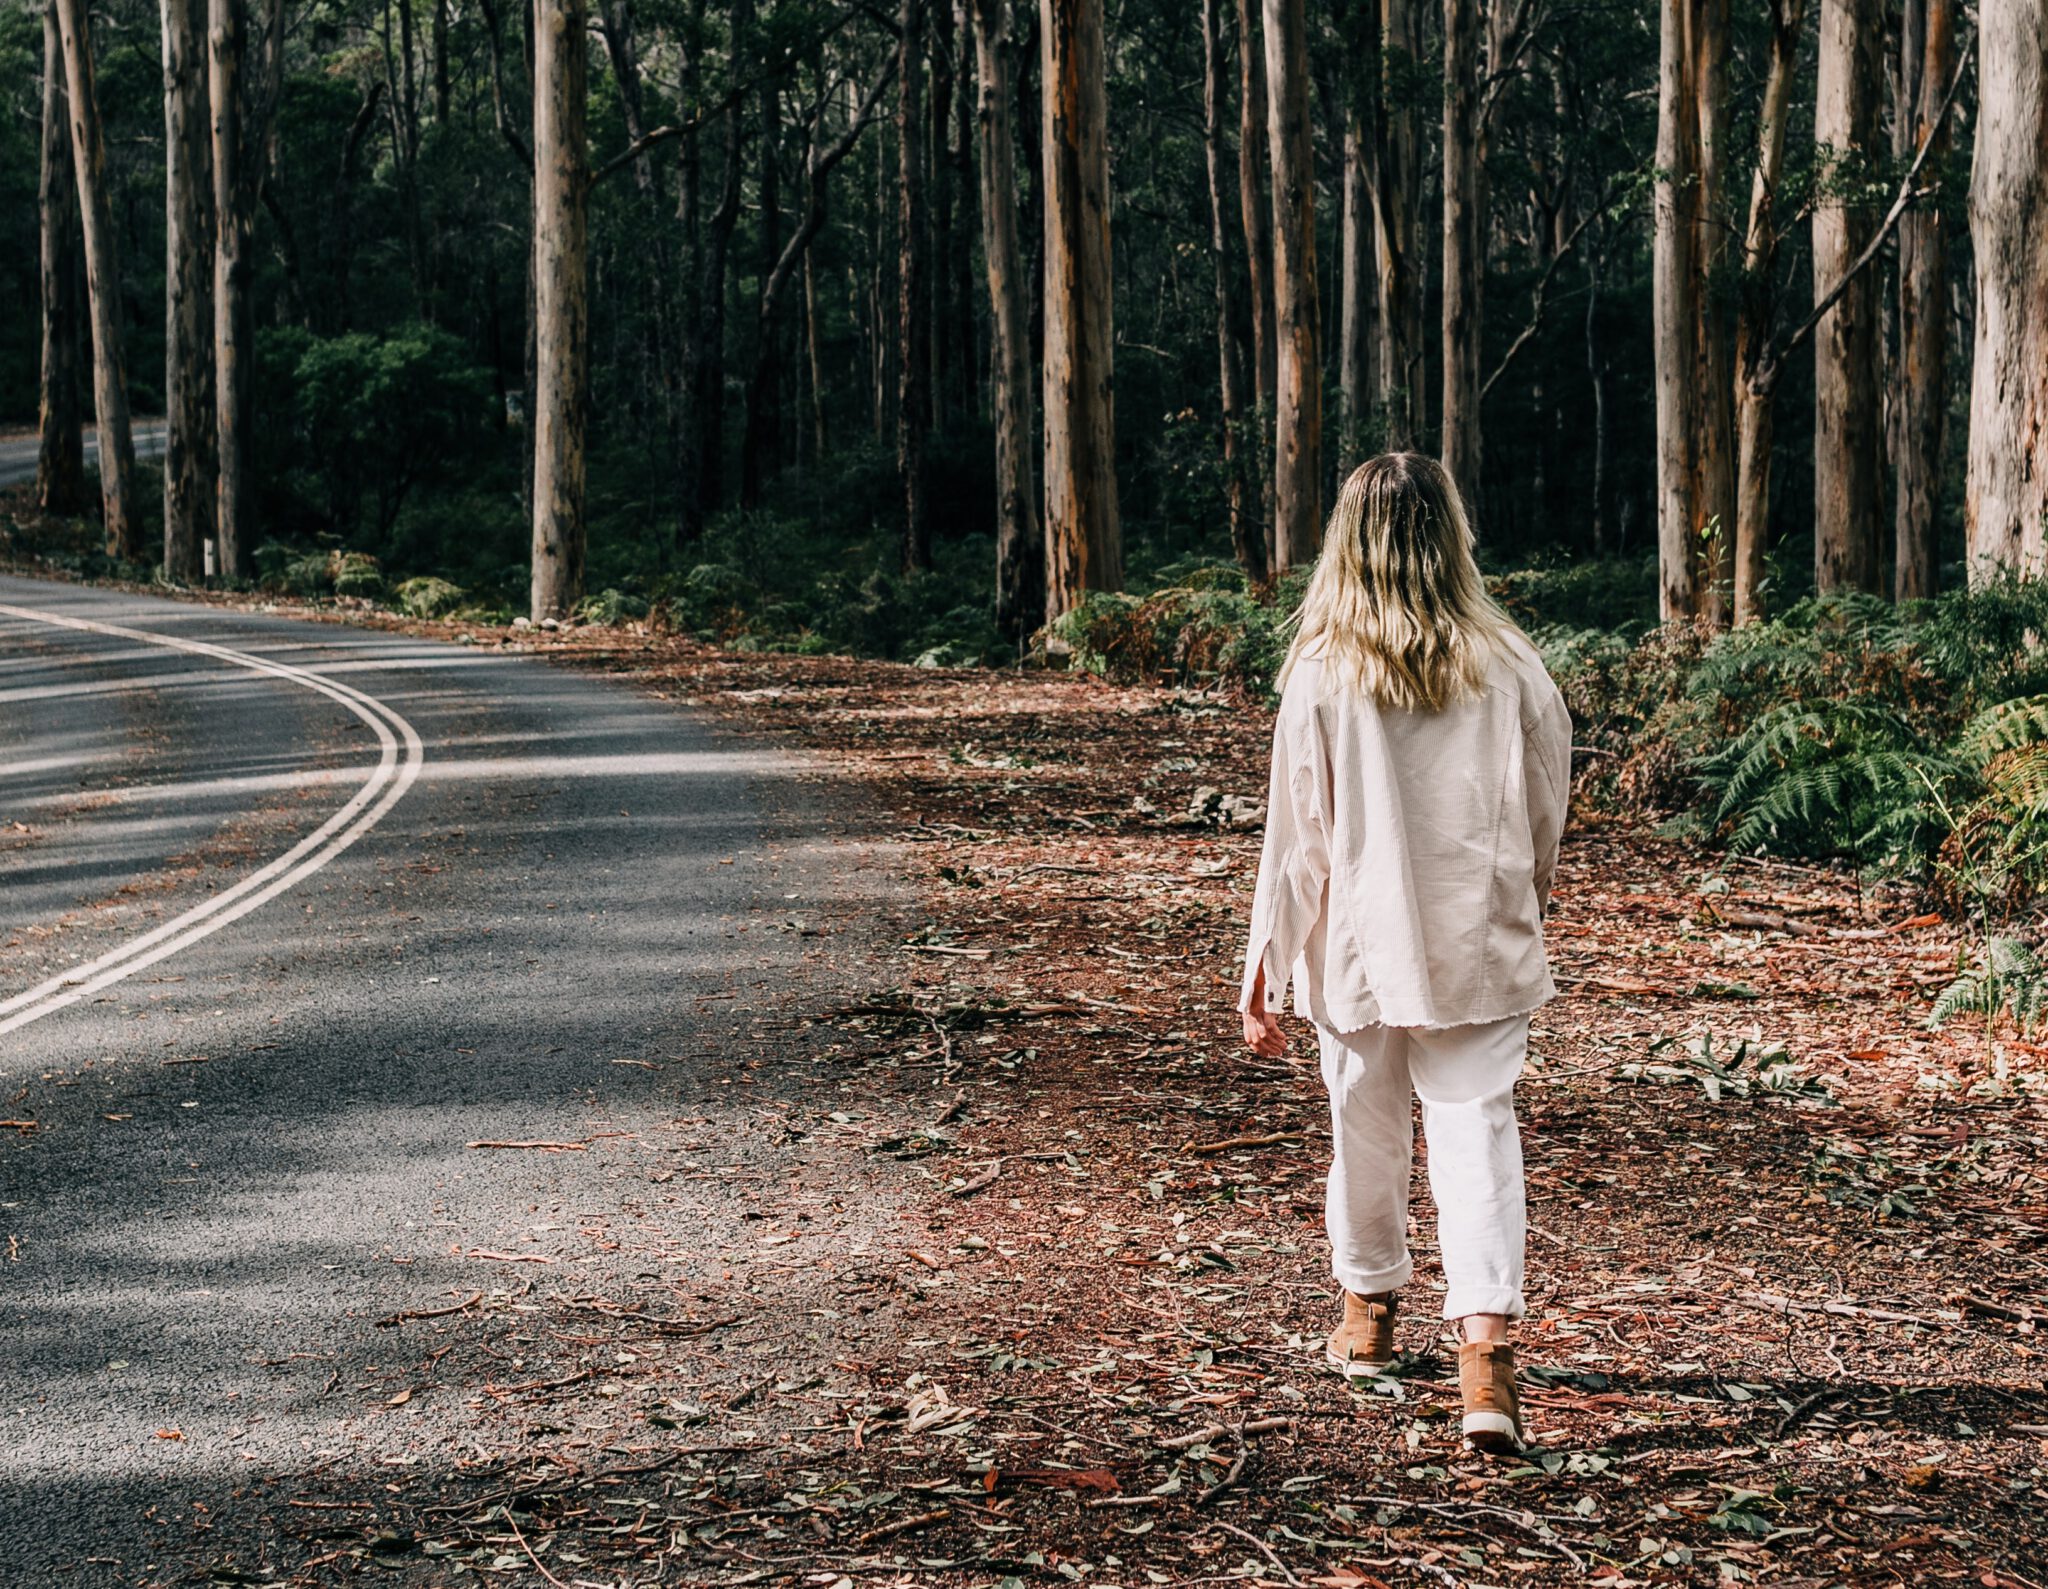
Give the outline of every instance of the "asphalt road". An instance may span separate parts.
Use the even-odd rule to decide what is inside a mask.
[[[39,441],[34,430],[0,435],[0,487],[31,481],[35,478],[38,459]],[[138,461],[161,458],[165,443],[165,422],[160,419],[139,419],[133,423],[133,435]],[[84,431],[85,458],[89,468],[97,468],[97,434],[89,424]]]
[[[766,1012],[839,984],[883,895],[863,844],[823,811],[794,759],[740,741],[622,681],[578,675],[524,655],[0,577],[0,1584],[166,1582],[168,1553],[247,1477],[342,1460],[362,1428],[343,1429],[325,1393],[373,1369],[394,1338],[375,1321],[506,1277],[478,1254],[556,1251],[563,1226],[619,1203],[603,1152],[477,1151],[467,1144],[632,1136],[719,1097],[707,1070]],[[444,1446],[463,1440],[463,1410],[413,1407],[403,1462],[431,1420]],[[663,1220],[688,1248],[693,1214],[681,1180]],[[619,1278],[589,1255],[558,1259],[592,1289]]]

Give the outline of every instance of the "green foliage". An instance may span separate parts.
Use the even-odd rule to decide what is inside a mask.
[[[651,609],[648,601],[638,596],[625,593],[615,588],[608,588],[599,593],[585,597],[577,604],[573,615],[577,622],[615,626],[625,622],[644,619]]]
[[[1225,684],[1269,695],[1284,659],[1305,574],[1288,575],[1275,592],[1263,596],[1249,589],[1236,566],[1212,561],[1199,561],[1162,570],[1169,583],[1147,595],[1093,592],[1047,628],[1048,639],[1067,649],[1071,667],[1122,681]]]
[[[412,617],[425,619],[443,616],[459,608],[466,597],[462,588],[446,580],[433,576],[418,576],[400,582],[391,594],[398,610]]]
[[[2034,950],[2020,939],[2002,936],[1987,940],[1975,964],[1965,970],[1939,994],[1927,1023],[1936,1028],[1965,1015],[1975,1015],[1989,1024],[2001,1014],[2009,1014],[2023,1034],[2031,1030],[2048,1004],[2048,974]]]
[[[258,339],[260,481],[270,519],[287,533],[309,529],[386,547],[409,497],[418,488],[454,483],[484,443],[490,386],[459,339],[438,328],[413,322],[381,335],[359,331],[323,338],[296,327],[266,329]]]

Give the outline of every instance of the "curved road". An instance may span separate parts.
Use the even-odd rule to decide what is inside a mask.
[[[379,1318],[507,1278],[478,1254],[551,1250],[550,1217],[617,1207],[608,1132],[629,1139],[721,1097],[709,1072],[790,1007],[836,986],[834,926],[874,912],[864,860],[800,788],[803,769],[611,680],[579,675],[524,655],[0,577],[0,1539],[0,1581],[137,1584],[168,1576],[166,1516],[215,1501],[247,1475],[333,1457],[331,1389],[376,1365]],[[584,1152],[476,1151],[471,1142],[591,1141]]]

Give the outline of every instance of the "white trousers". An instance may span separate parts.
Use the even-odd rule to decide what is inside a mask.
[[[1407,1243],[1407,1211],[1413,1157],[1411,1096],[1421,1096],[1431,1189],[1438,1212],[1439,1245],[1448,1287],[1443,1310],[1447,1320],[1475,1314],[1522,1315],[1526,1210],[1522,1154],[1512,1092],[1524,1064],[1530,1020],[1524,1015],[1495,1022],[1439,1029],[1374,1026],[1343,1034],[1320,1029],[1321,1066],[1331,1100],[1334,1154],[1326,1191],[1326,1219],[1335,1278],[1345,1289],[1364,1296],[1394,1291],[1413,1278]]]

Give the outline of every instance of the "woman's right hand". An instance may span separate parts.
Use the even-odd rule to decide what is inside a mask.
[[[1255,976],[1250,995],[1250,1007],[1242,1012],[1243,1041],[1256,1053],[1267,1058],[1283,1058],[1287,1048],[1287,1039],[1277,1012],[1269,1012],[1264,1008],[1265,994],[1263,968]]]

